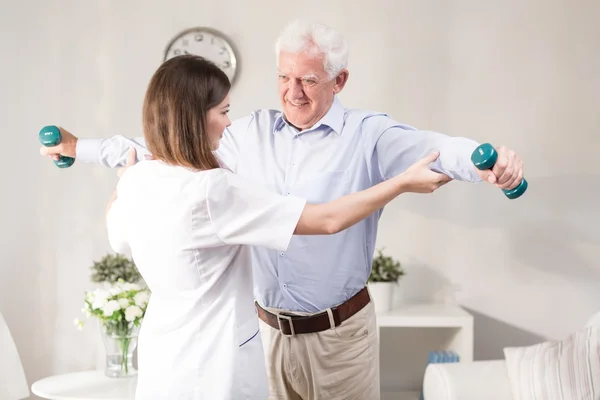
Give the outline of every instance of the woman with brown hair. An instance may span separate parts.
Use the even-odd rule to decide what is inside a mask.
[[[155,160],[144,161],[130,167],[123,173],[107,212],[107,225],[110,244],[117,253],[130,249],[135,262],[152,293],[139,338],[137,399],[267,399],[268,391],[263,352],[253,300],[251,260],[249,246],[262,246],[285,251],[293,235],[314,235],[335,234],[362,220],[404,192],[429,193],[449,180],[446,176],[431,171],[428,166],[440,154],[433,154],[416,163],[404,173],[363,191],[350,194],[325,204],[309,204],[302,198],[277,194],[241,179],[221,166],[214,153],[224,130],[231,124],[228,117],[230,84],[227,77],[217,66],[197,56],[180,56],[165,62],[152,77],[144,100],[143,115],[144,138]]]

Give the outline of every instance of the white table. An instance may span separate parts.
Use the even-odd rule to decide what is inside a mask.
[[[102,371],[87,371],[51,376],[37,381],[32,385],[31,389],[34,394],[44,399],[55,400],[129,400],[134,399],[137,377],[119,378],[112,378],[106,377]]]
[[[460,355],[460,361],[469,362],[473,360],[474,342],[474,327],[473,316],[458,305],[430,304],[416,304],[402,306],[388,312],[376,315],[381,338],[380,365],[382,400],[418,400],[420,391],[415,389],[421,386],[429,352],[435,350],[451,350]]]

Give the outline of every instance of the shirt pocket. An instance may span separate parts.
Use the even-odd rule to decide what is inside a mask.
[[[310,203],[325,203],[342,197],[350,193],[350,173],[346,170],[336,170],[334,171],[327,171],[313,174],[309,176],[300,178],[298,182],[294,186],[292,194],[306,199]]]

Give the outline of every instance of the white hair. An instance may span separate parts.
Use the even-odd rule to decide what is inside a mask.
[[[279,64],[279,55],[282,50],[294,53],[308,52],[308,54],[316,56],[320,54],[324,55],[324,68],[328,75],[328,79],[332,79],[340,73],[343,69],[347,68],[349,51],[347,43],[343,36],[332,28],[326,25],[317,23],[313,23],[300,20],[296,20],[287,25],[281,33],[276,42],[275,48],[277,60],[277,64]]]

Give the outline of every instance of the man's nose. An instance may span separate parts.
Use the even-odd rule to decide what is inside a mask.
[[[289,90],[288,88],[289,96],[293,99],[298,99],[303,97],[304,95],[303,89],[302,85],[299,80],[291,79],[289,85]]]

